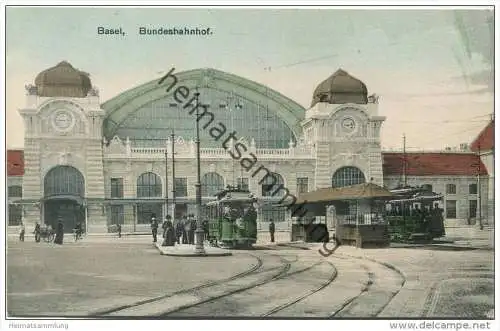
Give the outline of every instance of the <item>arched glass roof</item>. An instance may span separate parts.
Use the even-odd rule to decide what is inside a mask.
[[[223,141],[215,141],[209,134],[209,130],[217,122],[223,123],[227,129],[226,137],[231,132],[236,130],[238,139],[242,137],[249,143],[254,138],[257,148],[287,148],[290,140],[295,141],[301,133],[300,122],[304,118],[305,109],[300,105],[280,94],[262,85],[237,76],[212,69],[198,69],[179,73],[173,72],[177,79],[177,83],[167,94],[166,89],[175,82],[172,77],[167,78],[161,85],[155,80],[123,93],[101,105],[107,114],[104,123],[103,134],[109,140],[116,136],[124,139],[129,137],[133,145],[146,147],[151,146],[163,146],[174,129],[176,136],[182,136],[186,140],[194,139],[196,115],[188,113],[193,107],[183,108],[197,90],[200,94],[200,103],[208,106],[208,111],[214,113],[214,121],[204,131],[203,126],[209,119],[200,120],[201,147],[220,147]],[[189,96],[181,99],[181,103],[175,100],[173,92],[180,86],[185,86],[189,92]]]

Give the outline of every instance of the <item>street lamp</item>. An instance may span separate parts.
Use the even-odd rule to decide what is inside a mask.
[[[175,181],[176,183],[175,174],[175,140],[174,142],[175,136],[173,129],[171,134],[172,154],[172,216],[172,220],[175,220],[176,200],[176,194],[175,185],[176,187]]]
[[[196,189],[196,207],[197,221],[195,233],[196,241],[195,249],[195,253],[199,255],[205,255],[204,242],[204,232],[202,228],[201,215],[201,170],[200,151],[199,112],[199,92],[195,92],[196,104],[196,148],[197,170],[197,181],[195,185]]]
[[[165,154],[164,152],[165,158],[165,208],[164,206],[165,213],[164,218],[167,214],[168,216],[168,140],[165,145]]]

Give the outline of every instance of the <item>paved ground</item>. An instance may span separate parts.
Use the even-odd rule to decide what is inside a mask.
[[[251,251],[236,251],[228,257],[185,258],[162,256],[145,235],[120,238],[88,237],[79,243],[69,242],[62,246],[43,243],[35,244],[30,237],[27,242],[19,243],[13,238],[8,239],[7,269],[7,306],[9,315],[73,315],[136,316],[190,317],[194,316],[315,317],[349,318],[356,317],[462,317],[483,318],[493,316],[493,250],[454,250],[450,247],[420,247],[416,248],[358,249],[351,247],[341,247],[332,255],[325,258],[318,253],[319,244],[308,244],[289,246],[267,245]]]
[[[209,257],[200,260],[161,256],[156,248],[143,236],[110,240],[102,238],[89,238],[77,243],[69,241],[62,246],[45,243],[35,243],[31,240],[21,243],[9,238],[7,257],[7,301],[8,313],[16,315],[33,314],[55,315],[66,314],[85,314],[90,310],[108,307],[155,296],[180,289],[192,287],[210,280],[225,278],[250,268],[256,261],[254,257],[248,256],[215,258]]]

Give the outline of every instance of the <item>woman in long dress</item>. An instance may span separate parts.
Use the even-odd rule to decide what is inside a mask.
[[[64,226],[61,219],[60,221],[59,219],[57,226],[56,235],[53,243],[61,245],[63,244],[64,230]]]

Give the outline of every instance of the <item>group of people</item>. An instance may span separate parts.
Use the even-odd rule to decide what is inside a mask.
[[[64,232],[64,225],[62,219],[59,219],[57,225],[55,233],[54,243],[61,245],[63,244]],[[42,228],[40,224],[36,221],[35,227],[33,233],[35,237],[35,242],[40,242],[42,235]],[[25,231],[26,231],[24,223],[21,223],[20,227],[19,240],[24,243],[25,235]],[[49,223],[46,230],[47,234],[52,234],[53,232],[52,226]],[[76,227],[78,234],[78,227],[80,230],[80,236],[82,231],[82,227],[79,222]]]
[[[420,216],[420,218],[424,219],[428,216],[432,216],[442,214],[443,210],[439,206],[437,203],[429,206],[422,208],[418,205],[412,205],[406,204],[402,209],[400,205],[395,205],[395,207],[389,211],[389,215],[394,216],[408,216],[413,215]]]
[[[195,244],[195,231],[197,227],[197,222],[193,214],[188,215],[184,215],[180,220],[174,220],[172,223],[172,217],[169,215],[166,216],[165,220],[162,224],[162,236],[164,239],[162,246],[172,246],[176,244]],[[153,243],[156,243],[158,239],[158,231],[160,226],[160,222],[154,213],[151,220],[151,227],[153,239]],[[207,239],[208,237],[209,228],[208,221],[202,221],[202,226],[204,233],[204,238]]]

